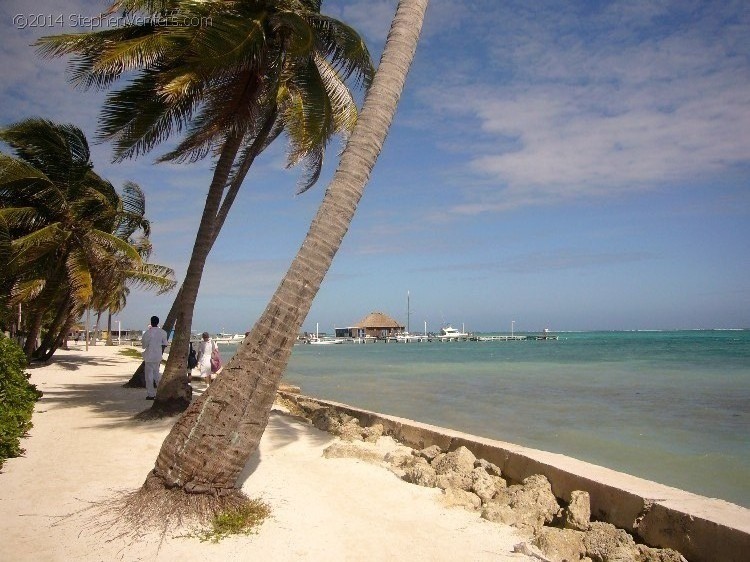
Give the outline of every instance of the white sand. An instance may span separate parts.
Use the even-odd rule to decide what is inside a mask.
[[[30,370],[33,383],[46,394],[36,405],[30,437],[22,440],[26,456],[7,460],[0,476],[0,561],[97,560],[178,560],[182,562],[213,560],[306,560],[355,561],[418,560],[473,561],[534,560],[526,555],[512,553],[513,545],[524,540],[513,529],[480,519],[479,514],[440,505],[441,491],[405,483],[385,468],[352,459],[325,459],[321,451],[334,441],[333,437],[281,413],[274,411],[259,448],[245,467],[243,489],[250,497],[261,497],[271,506],[272,515],[255,535],[228,538],[217,544],[170,535],[160,545],[158,536],[108,541],[85,527],[87,516],[76,512],[119,491],[139,488],[152,466],[173,420],[135,422],[131,417],[148,406],[144,389],[125,389],[120,386],[129,379],[136,361],[120,355],[115,347],[93,346],[86,352],[81,344],[77,349],[57,352],[51,365]]]

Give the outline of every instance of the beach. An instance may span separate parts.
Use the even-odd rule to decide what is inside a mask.
[[[481,519],[478,513],[442,505],[440,489],[410,485],[382,466],[347,458],[325,458],[322,451],[338,439],[280,410],[274,410],[258,450],[250,457],[242,476],[242,490],[252,498],[261,498],[270,505],[272,513],[255,535],[230,537],[216,544],[184,536],[151,534],[135,537],[112,538],[112,533],[99,530],[87,508],[120,492],[137,489],[143,483],[174,420],[134,421],[133,416],[147,407],[144,389],[122,389],[138,362],[120,354],[117,347],[91,346],[87,352],[82,345],[57,352],[49,365],[29,369],[31,380],[44,395],[36,404],[31,432],[20,444],[27,451],[23,457],[7,460],[0,474],[0,522],[4,531],[0,561],[95,560],[338,560],[535,560],[530,556],[513,552],[514,546],[526,539],[513,528]]]

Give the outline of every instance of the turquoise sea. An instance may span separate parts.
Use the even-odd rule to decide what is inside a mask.
[[[707,496],[720,498],[750,508],[750,330],[718,330],[710,331],[659,331],[559,333],[558,341],[461,342],[351,344],[322,346],[296,345],[284,381],[299,385],[305,394],[504,441],[563,454]],[[235,348],[223,348],[229,356]]]

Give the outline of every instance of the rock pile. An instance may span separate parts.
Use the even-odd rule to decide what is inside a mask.
[[[376,446],[383,433],[383,426],[362,427],[356,418],[316,403],[300,400],[295,403],[300,413],[318,428],[340,437],[342,441],[333,444],[324,451],[325,457],[346,457],[386,466],[401,479],[412,484],[442,489],[442,502],[447,506],[460,507],[478,512],[483,519],[516,527],[529,541],[518,545],[516,550],[548,562],[687,562],[679,553],[671,549],[658,549],[635,543],[631,534],[608,523],[591,521],[589,494],[584,491],[573,491],[568,503],[560,503],[553,493],[549,480],[543,475],[530,476],[520,483],[511,483],[504,478],[500,468],[484,459],[478,459],[468,448],[461,446],[451,451],[444,451],[434,445],[417,451],[396,443],[387,451]]]

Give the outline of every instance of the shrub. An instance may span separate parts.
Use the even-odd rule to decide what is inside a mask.
[[[19,456],[25,451],[20,447],[20,439],[32,426],[31,419],[35,402],[43,395],[34,385],[28,383],[29,375],[24,372],[26,365],[26,359],[20,347],[12,341],[0,335],[0,469],[6,459]]]

